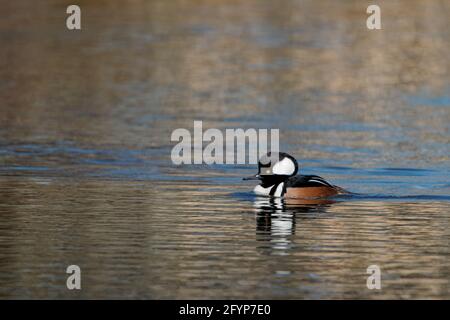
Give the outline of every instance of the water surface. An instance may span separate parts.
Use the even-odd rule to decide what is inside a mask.
[[[27,1],[3,2],[0,23],[0,257],[0,298],[263,298],[267,299],[396,298],[449,298],[450,161],[449,3],[445,1],[381,1],[383,31],[368,31],[365,24],[367,5],[358,1],[117,1],[78,2],[82,9],[82,32],[65,29],[65,4],[55,0],[47,0],[30,9]],[[193,129],[193,120],[203,120],[204,128],[280,128],[281,149],[297,157],[303,173],[319,175],[359,195],[322,202],[272,201],[252,196],[252,184],[240,179],[257,171],[252,165],[172,165],[170,133],[177,128]],[[82,291],[67,291],[65,267],[74,263],[82,268]],[[382,269],[382,290],[366,289],[366,267],[375,264]]]

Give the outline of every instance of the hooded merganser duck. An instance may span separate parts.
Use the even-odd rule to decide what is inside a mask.
[[[257,195],[278,197],[293,198],[310,199],[325,198],[341,194],[349,194],[349,192],[337,186],[331,184],[321,177],[314,175],[297,175],[298,169],[298,164],[295,158],[288,154],[283,152],[277,153],[273,153],[269,152],[258,161],[258,173],[250,177],[244,178],[244,180],[261,180],[261,183],[255,187],[254,191]]]

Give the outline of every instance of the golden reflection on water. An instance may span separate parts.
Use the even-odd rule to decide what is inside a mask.
[[[36,298],[57,297],[91,298],[100,297],[181,298],[268,298],[440,298],[448,295],[448,205],[444,202],[419,202],[349,201],[320,204],[289,204],[257,198],[251,203],[220,192],[211,197],[208,185],[199,186],[196,191],[173,194],[169,200],[166,196],[173,186],[150,182],[133,183],[120,181],[76,181],[69,184],[58,179],[40,180],[12,177],[1,181],[1,268],[2,297],[32,296]],[[83,291],[68,293],[65,288],[65,266],[76,261],[83,269]],[[376,292],[366,289],[366,269],[371,263],[381,266],[383,291]]]
[[[270,126],[283,128],[281,137],[292,141],[298,151],[302,150],[306,140],[310,145],[356,147],[371,146],[382,149],[387,157],[400,147],[413,148],[410,141],[403,141],[402,134],[411,134],[413,139],[425,143],[430,140],[448,143],[447,125],[450,113],[425,105],[420,111],[405,104],[402,95],[426,93],[440,95],[448,93],[449,53],[449,3],[445,1],[382,1],[378,4],[383,8],[383,31],[370,33],[365,27],[365,6],[357,1],[280,1],[136,1],[125,4],[112,1],[80,2],[85,13],[82,32],[68,32],[61,23],[64,6],[57,1],[44,1],[32,12],[36,16],[31,23],[26,2],[5,3],[2,10],[8,18],[0,22],[3,33],[0,71],[4,83],[1,88],[2,106],[1,129],[5,138],[48,142],[64,139],[85,143],[161,146],[161,137],[169,136],[174,127],[192,127],[192,119],[204,119],[210,127],[239,126],[246,122],[252,125],[268,125],[257,119],[279,113],[289,113],[288,123],[283,119],[271,119]],[[412,128],[414,132],[403,131],[399,141],[384,141],[370,131],[325,130],[317,131],[303,130],[311,124],[343,125],[342,117],[381,129],[389,127]],[[314,157],[331,156],[320,149],[307,151]],[[425,151],[409,155],[413,160],[430,157]],[[448,162],[448,153],[432,156]],[[223,118],[235,119],[224,124]]]
[[[3,2],[0,23],[0,265],[0,298],[449,298],[449,220],[448,197],[449,129],[450,3],[446,1],[381,1],[383,30],[374,32],[365,29],[366,3],[358,1],[238,1],[77,1],[82,9],[82,32],[65,30],[65,5],[59,1],[47,0],[31,8],[28,1]],[[192,128],[193,120],[205,120],[205,127],[280,128],[283,148],[300,159],[302,172],[322,174],[354,192],[385,197],[336,200],[328,203],[279,203],[249,197],[250,187],[239,179],[248,173],[245,167],[174,167],[170,161],[170,133],[177,128]],[[83,268],[83,291],[67,292],[65,268],[75,262]],[[383,290],[377,292],[366,289],[366,268],[373,263],[381,266]]]

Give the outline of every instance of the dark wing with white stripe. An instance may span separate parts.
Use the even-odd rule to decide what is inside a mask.
[[[333,187],[336,187],[329,183],[323,178],[319,176],[313,175],[300,175],[288,179],[286,186],[287,187],[291,188],[300,187],[316,187],[325,186],[335,188]]]

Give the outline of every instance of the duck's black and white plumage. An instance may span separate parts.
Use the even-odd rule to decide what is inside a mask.
[[[252,177],[244,178],[246,180],[252,180],[256,179],[262,182],[255,187],[254,191],[257,195],[278,197],[310,199],[315,198],[324,198],[340,194],[348,193],[347,191],[337,186],[331,184],[321,177],[316,175],[297,175],[298,169],[298,163],[293,157],[285,153],[270,153],[262,157],[258,163],[258,173]]]

